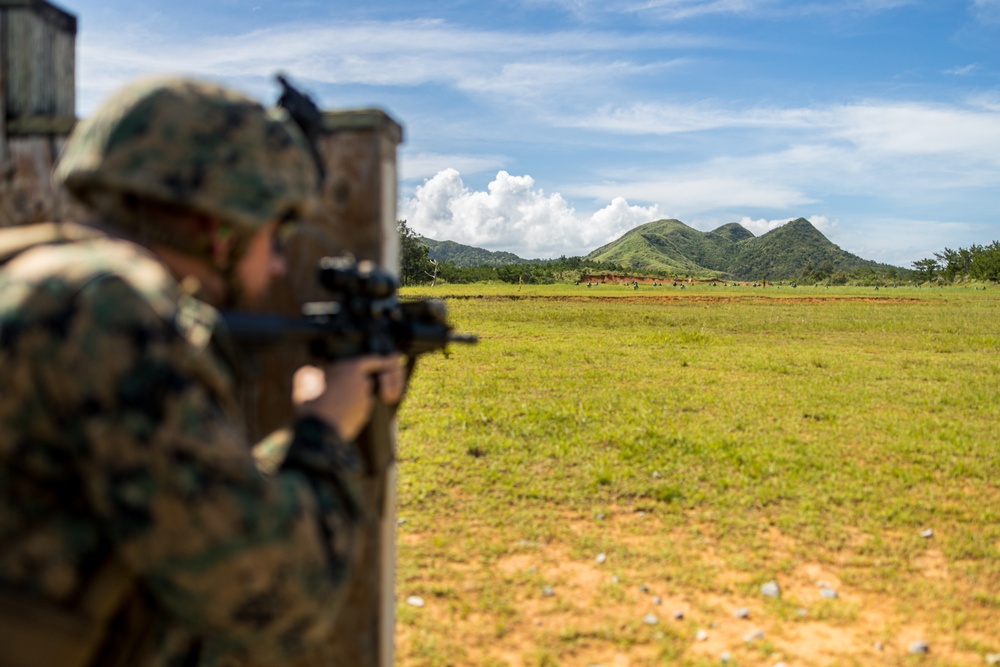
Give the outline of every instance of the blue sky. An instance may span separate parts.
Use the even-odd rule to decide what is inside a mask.
[[[738,221],[758,235],[793,218],[807,217],[836,244],[865,258],[906,266],[937,251],[1000,239],[1000,0],[536,0],[376,2],[237,0],[155,2],[151,0],[68,0],[59,5],[78,16],[78,114],[87,115],[106,94],[137,75],[153,72],[186,73],[225,82],[270,104],[279,93],[271,75],[284,70],[325,108],[382,107],[405,126],[406,140],[400,151],[400,215],[424,235],[534,257],[584,254],[640,224],[671,216],[704,231]]]

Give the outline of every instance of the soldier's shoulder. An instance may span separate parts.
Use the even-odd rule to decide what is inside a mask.
[[[0,247],[16,247],[18,237],[25,241],[40,240],[34,244],[28,243],[0,266],[0,291],[7,306],[17,308],[40,308],[45,301],[62,302],[85,289],[99,293],[106,291],[112,300],[126,297],[145,301],[161,316],[172,317],[179,298],[179,287],[168,269],[148,251],[140,246],[95,230],[66,238],[44,238],[44,230],[26,228],[0,231]],[[103,289],[113,285],[115,289]]]

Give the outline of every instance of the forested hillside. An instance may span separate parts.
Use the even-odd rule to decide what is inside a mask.
[[[574,282],[584,276],[642,276],[667,280],[685,279],[714,280],[823,282],[830,284],[896,282],[919,276],[917,272],[864,259],[841,249],[827,238],[806,219],[799,218],[758,237],[738,223],[729,223],[709,232],[701,232],[675,219],[654,221],[632,229],[618,239],[595,250],[584,257],[562,257],[550,260],[523,259],[512,253],[490,251],[449,241],[437,241],[419,236],[400,221],[399,229],[403,245],[403,277],[406,284],[440,281],[458,283],[488,281],[535,283]]]
[[[873,271],[890,271],[897,268],[863,259],[841,249],[830,241],[806,219],[799,218],[758,237],[736,223],[730,223],[710,232],[700,232],[677,220],[662,220],[648,223],[631,230],[619,239],[592,252],[586,257],[601,262],[611,262],[636,270],[668,273],[674,277],[715,278],[731,278],[741,280],[758,280],[827,279],[838,273],[844,274],[861,269]]]

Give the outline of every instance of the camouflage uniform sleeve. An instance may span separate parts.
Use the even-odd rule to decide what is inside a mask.
[[[348,573],[359,515],[355,486],[360,466],[354,445],[343,443],[329,426],[311,418],[294,423],[292,444],[278,473],[265,478],[255,466],[241,425],[229,378],[213,352],[180,324],[168,318],[127,280],[113,275],[91,281],[78,292],[70,309],[27,335],[25,351],[47,402],[65,434],[65,446],[78,465],[88,502],[103,522],[109,538],[157,601],[192,630],[209,638],[218,652],[282,658],[321,638],[335,614],[337,596]]]

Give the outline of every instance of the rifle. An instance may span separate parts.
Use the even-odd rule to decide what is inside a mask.
[[[232,339],[239,347],[250,348],[297,341],[305,344],[311,357],[320,363],[369,354],[384,355],[399,351],[413,362],[420,355],[440,350],[446,351],[450,343],[473,344],[479,340],[475,335],[456,334],[447,320],[447,310],[443,300],[425,299],[401,302],[398,297],[398,286],[394,277],[368,261],[357,262],[347,257],[322,257],[318,266],[319,282],[331,295],[331,300],[303,304],[303,317],[241,311],[221,311],[221,321]]]

